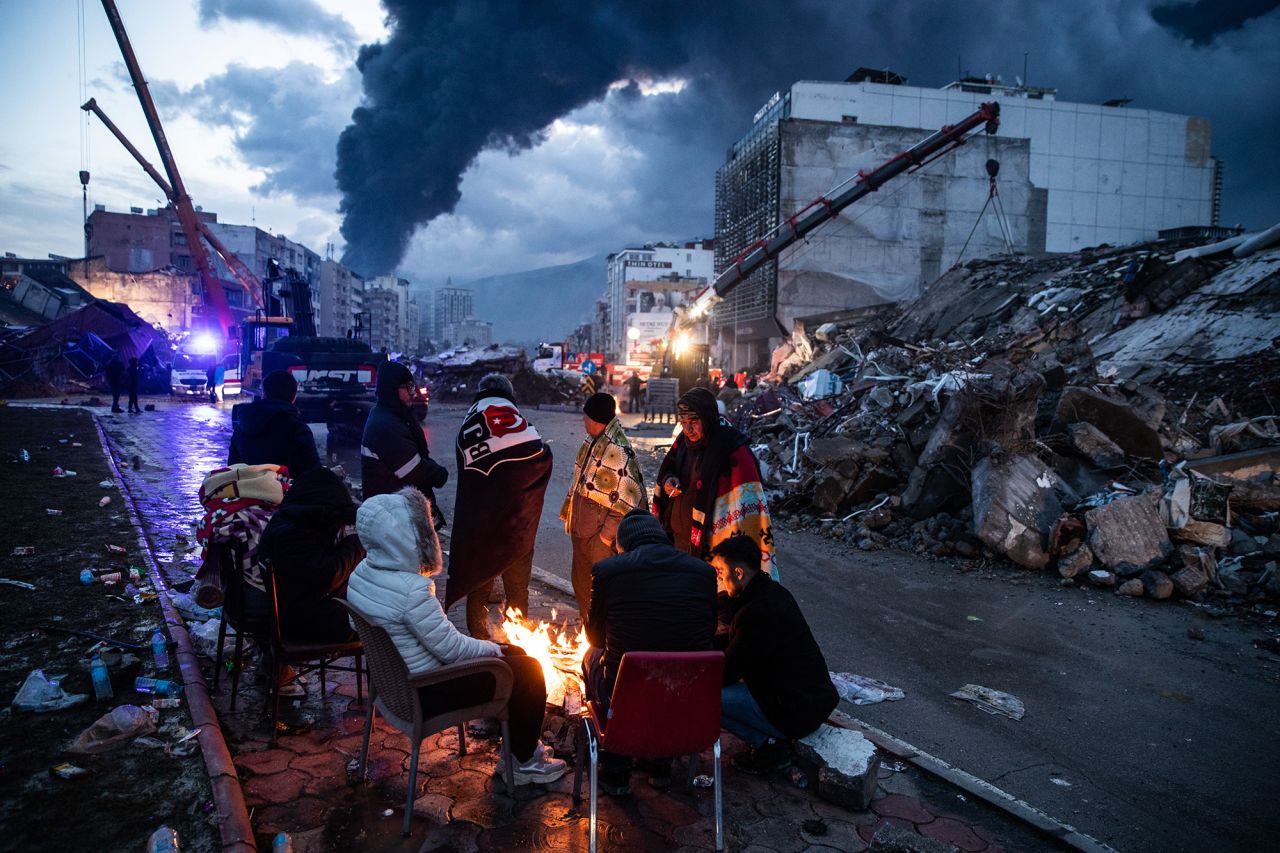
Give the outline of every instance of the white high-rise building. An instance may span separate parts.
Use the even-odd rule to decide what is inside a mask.
[[[704,287],[712,280],[715,254],[712,240],[699,240],[677,245],[663,243],[624,249],[609,255],[607,262],[609,331],[606,354],[611,361],[625,360],[628,346],[628,329],[639,324],[638,334],[647,341],[650,331],[660,326],[655,337],[659,337],[670,323],[670,313],[691,293]]]

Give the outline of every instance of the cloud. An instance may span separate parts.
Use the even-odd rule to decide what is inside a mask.
[[[1152,17],[1158,23],[1199,46],[1210,44],[1220,34],[1240,29],[1246,22],[1280,8],[1280,0],[1194,0],[1194,2],[1178,2],[1161,5],[1152,9]]]
[[[354,47],[358,40],[352,26],[341,16],[326,12],[312,0],[199,0],[199,20],[204,25],[213,25],[221,20],[254,22],[293,35],[314,36],[326,39],[339,46]]]

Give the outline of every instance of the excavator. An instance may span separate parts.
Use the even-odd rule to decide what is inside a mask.
[[[237,361],[241,391],[253,394],[260,393],[262,377],[275,369],[289,370],[299,382],[298,408],[306,421],[347,429],[361,424],[373,404],[377,370],[386,360],[385,354],[374,354],[367,342],[345,338],[317,337],[311,306],[310,282],[301,274],[270,260],[265,281],[260,281],[236,254],[225,247],[205,221],[200,219],[178,169],[153,100],[114,0],[101,0],[164,167],[164,175],[150,164],[92,98],[80,108],[95,115],[164,192],[175,212],[195,264],[205,303],[207,328],[198,335],[217,359]],[[218,276],[210,246],[251,299],[254,308],[237,316],[228,302],[224,281]]]
[[[965,143],[966,139],[980,128],[989,135],[998,131],[1000,111],[998,102],[988,102],[957,123],[945,126],[917,144],[893,157],[869,172],[859,171],[855,179],[843,183],[786,218],[768,234],[747,246],[685,310],[679,309],[662,344],[663,361],[662,374],[680,379],[680,389],[689,388],[698,378],[708,375],[708,345],[690,343],[690,328],[707,317],[717,303],[768,261],[778,258],[783,251],[838,215],[848,206],[870,194],[897,176],[920,169]]]

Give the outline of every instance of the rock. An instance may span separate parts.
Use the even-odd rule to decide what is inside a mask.
[[[1073,446],[1078,453],[1099,468],[1106,469],[1119,467],[1125,464],[1125,455],[1123,450],[1091,423],[1079,422],[1070,424],[1067,429]]]
[[[818,730],[797,742],[798,756],[818,768],[818,781],[817,792],[820,797],[855,811],[867,810],[875,790],[880,760],[874,746],[859,732],[823,724]]]
[[[819,474],[812,501],[814,508],[820,512],[831,513],[838,512],[846,503],[846,499],[852,486],[849,480],[837,473],[830,471]]]
[[[1035,456],[1016,455],[996,461],[991,457],[984,458],[974,467],[971,477],[973,501],[973,532],[982,542],[1019,565],[1035,569],[1045,568],[1049,560],[1047,545],[1049,529],[1062,514],[1062,507],[1055,492],[1061,483],[1056,474]]]
[[[914,832],[889,823],[884,823],[876,831],[867,849],[876,853],[957,853],[958,848],[952,845]]]
[[[1171,597],[1174,590],[1174,584],[1170,577],[1162,571],[1156,570],[1150,570],[1142,574],[1141,583],[1147,596],[1154,599],[1163,600]]]
[[[1163,562],[1173,550],[1166,529],[1154,502],[1146,494],[1119,498],[1089,510],[1085,516],[1089,532],[1088,545],[1101,564],[1125,576],[1134,575]]]
[[[1080,573],[1089,569],[1094,564],[1094,555],[1086,544],[1080,543],[1075,550],[1060,557],[1058,561],[1058,571],[1061,577],[1067,579],[1075,578]]]
[[[1116,586],[1117,579],[1115,573],[1105,570],[1093,570],[1088,573],[1088,579],[1091,584],[1103,588],[1112,588]]]
[[[1176,541],[1226,548],[1231,544],[1231,529],[1221,524],[1191,518],[1182,527],[1173,529],[1170,534]]]
[[[1184,544],[1179,546],[1178,551],[1184,566],[1192,569],[1198,573],[1203,574],[1210,583],[1217,580],[1217,562],[1213,548],[1199,547]]]
[[[840,462],[851,459],[855,460],[863,458],[867,453],[868,445],[856,439],[838,436],[834,437],[811,438],[808,448],[803,451],[804,456],[819,467],[824,468],[833,466]],[[781,452],[790,463],[790,447]]]
[[[1140,579],[1132,578],[1121,584],[1116,590],[1116,594],[1125,596],[1142,597],[1144,593],[1144,588],[1143,583]]]
[[[1079,387],[1069,387],[1063,390],[1054,418],[1062,425],[1084,422],[1092,424],[1124,452],[1129,455],[1158,460],[1164,457],[1159,435],[1131,406],[1088,389]]]
[[[1171,574],[1172,584],[1178,593],[1184,597],[1190,598],[1199,595],[1209,584],[1209,577],[1198,568],[1188,565]]]
[[[868,469],[859,477],[846,497],[846,504],[851,506],[868,502],[881,493],[895,488],[899,482],[898,476],[888,469],[876,465]]]
[[[890,524],[893,519],[892,512],[887,505],[865,513],[861,517],[861,521],[864,526],[871,530],[878,530],[883,528]]]
[[[957,555],[966,559],[975,557],[978,553],[978,548],[968,541],[961,539],[954,543],[954,550]]]
[[[1187,634],[1188,638],[1194,640],[1201,641],[1205,640],[1206,636],[1202,627],[1198,626],[1193,626],[1187,629]]]

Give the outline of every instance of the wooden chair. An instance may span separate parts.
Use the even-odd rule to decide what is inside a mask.
[[[466,755],[465,723],[476,718],[497,718],[501,725],[504,777],[509,795],[514,789],[514,765],[510,749],[508,702],[512,691],[513,675],[508,665],[499,657],[480,658],[441,667],[424,674],[411,675],[403,659],[389,635],[352,604],[344,601],[364,647],[370,681],[370,696],[359,763],[359,778],[363,781],[366,771],[369,742],[376,708],[389,723],[409,737],[412,746],[402,834],[409,836],[421,742],[425,737],[456,726],[458,731],[459,755]],[[450,681],[464,676],[486,672],[495,679],[493,699],[481,704],[433,714],[421,704],[418,688]]]
[[[319,670],[321,695],[326,689],[326,672],[330,669],[355,673],[358,702],[363,703],[362,661],[363,647],[359,639],[338,643],[321,643],[301,642],[285,639],[281,633],[275,578],[269,561],[263,561],[263,578],[269,599],[270,627],[267,635],[269,646],[268,652],[272,670],[266,674],[269,680],[269,703],[271,711],[271,747],[275,746],[277,736],[280,678],[285,666],[292,666],[296,671],[289,683],[306,673]],[[336,661],[348,657],[354,659],[351,666],[336,665]]]
[[[716,851],[724,850],[721,779],[720,708],[724,655],[720,651],[697,652],[630,652],[623,656],[605,717],[594,702],[588,702],[579,741],[575,774],[574,801],[580,803],[584,744],[590,752],[590,821],[589,850],[595,853],[597,842],[598,760],[600,750],[635,758],[656,759],[690,755],[690,781],[693,777],[698,754],[709,747],[713,749]]]

